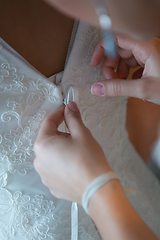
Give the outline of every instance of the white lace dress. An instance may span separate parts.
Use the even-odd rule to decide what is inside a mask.
[[[93,135],[102,147],[111,166],[121,179],[122,184],[125,188],[129,189],[126,193],[133,206],[153,231],[160,237],[160,186],[154,175],[147,168],[128,140],[128,136],[125,128],[126,110],[126,98],[100,98],[95,96],[90,93],[91,84],[96,81],[103,79],[100,70],[100,66],[95,68],[90,66],[91,55],[96,44],[99,40],[99,30],[81,23],[78,30],[72,51],[66,68],[64,74],[60,73],[53,76],[48,79],[38,72],[21,57],[2,40],[0,40],[0,239],[3,240],[47,240],[51,239],[56,240],[70,240],[70,211],[71,203],[63,200],[59,200],[52,196],[47,188],[43,185],[39,176],[34,169],[33,164],[34,155],[33,146],[36,137],[41,124],[45,117],[52,113],[63,104],[63,95],[65,95],[69,85],[75,86],[78,91],[78,99],[77,103],[80,109],[84,123],[92,131]],[[101,239],[95,226],[90,217],[86,215],[81,207],[79,207],[79,240],[99,240]]]

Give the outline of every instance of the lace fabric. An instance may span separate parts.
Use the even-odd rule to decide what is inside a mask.
[[[71,216],[70,211],[71,203],[63,200],[56,199],[42,183],[40,178],[33,167],[34,152],[33,151],[33,145],[42,122],[45,118],[63,104],[63,97],[69,85],[76,86],[78,93],[78,99],[77,103],[80,109],[84,123],[91,131],[93,135],[102,147],[111,166],[119,177],[124,188],[134,189],[134,194],[126,193],[133,206],[154,232],[160,237],[160,205],[159,201],[160,197],[160,187],[158,182],[154,176],[145,165],[129,141],[125,127],[126,111],[126,98],[100,98],[95,96],[90,93],[90,88],[92,83],[103,79],[100,68],[101,66],[94,68],[90,66],[91,55],[95,46],[100,38],[99,29],[80,23],[72,51],[66,67],[64,73],[60,73],[53,76],[48,79],[33,68],[20,57],[12,52],[4,41],[0,39],[0,239],[5,240],[15,240],[24,239],[39,240],[43,239],[47,240],[51,239],[58,240],[70,240],[71,236],[71,231],[70,220]],[[90,217],[86,215],[83,209],[79,205],[79,240],[99,240],[101,239],[97,230]]]
[[[102,147],[107,159],[113,170],[119,177],[124,188],[127,189],[131,189],[133,190],[125,193],[135,209],[153,231],[160,237],[159,225],[160,215],[160,205],[159,201],[160,197],[160,186],[157,179],[144,163],[131,144],[128,138],[128,135],[125,127],[126,113],[126,105],[127,101],[125,97],[113,98],[100,98],[91,94],[90,89],[91,85],[95,82],[104,79],[101,73],[101,65],[95,68],[91,67],[90,64],[92,53],[97,43],[100,39],[100,33],[98,29],[81,23],[76,38],[76,43],[73,48],[71,57],[63,76],[62,80],[62,84],[70,84],[77,87],[79,93],[78,94],[79,98],[77,102],[81,112],[82,118],[85,124],[91,131],[93,135]]]
[[[35,240],[40,239],[53,239],[57,240],[62,239],[69,240],[71,229],[70,222],[70,210],[71,204],[63,200],[59,200],[52,196],[47,188],[43,185],[39,176],[33,168],[33,160],[34,158],[33,145],[42,122],[45,118],[63,104],[62,89],[54,84],[60,84],[63,73],[57,74],[47,79],[41,74],[33,68],[17,54],[1,39],[0,42],[0,104],[0,166],[0,240],[29,239]],[[80,217],[79,226],[79,234],[84,237],[79,236],[79,239],[93,239],[91,229],[94,225],[91,220],[84,215]],[[94,236],[98,236],[97,230]]]

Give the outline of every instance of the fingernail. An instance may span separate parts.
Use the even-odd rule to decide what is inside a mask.
[[[104,96],[105,94],[105,89],[104,85],[100,83],[98,83],[94,84],[91,88],[91,93],[98,96]]]
[[[69,109],[72,111],[79,112],[79,110],[75,102],[70,102],[68,105]]]

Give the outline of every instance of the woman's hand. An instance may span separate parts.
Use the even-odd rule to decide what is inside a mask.
[[[90,182],[98,176],[111,170],[108,164],[102,149],[93,137],[91,133],[84,125],[81,118],[80,113],[75,103],[70,103],[65,107],[63,106],[44,120],[34,145],[34,149],[36,157],[34,161],[34,165],[36,170],[40,175],[43,183],[48,187],[53,195],[59,198],[77,202],[81,205],[81,199],[84,192]],[[65,133],[58,131],[58,126],[64,121],[64,119],[70,133]]]
[[[97,66],[104,59],[102,66],[102,73],[106,80],[95,83],[92,87],[92,93],[99,96],[110,97],[125,96],[134,97],[147,100],[156,104],[160,104],[160,39],[154,38],[148,41],[141,41],[133,39],[129,37],[118,35],[117,37],[118,51],[117,49],[118,56],[115,60],[111,59],[104,58],[104,50],[102,45],[102,41],[98,43],[93,53],[91,63],[92,66]],[[137,67],[139,64],[143,69],[143,74],[140,68],[136,74],[139,78],[132,80],[126,80],[128,76],[129,70],[131,68]],[[116,73],[114,70],[117,68]]]
[[[76,103],[70,103],[66,107],[62,107],[46,118],[43,122],[34,146],[34,149],[36,156],[34,163],[35,168],[40,175],[43,183],[48,187],[53,195],[57,197],[72,201],[75,201],[81,204],[82,195],[90,182],[101,174],[111,171],[104,154],[100,146],[92,136],[89,130],[84,126],[78,109]],[[102,186],[92,197],[89,204],[89,213],[96,225],[103,239],[116,239],[120,240],[129,239],[149,239],[156,240],[158,239],[139,216],[129,202],[119,181],[111,181],[111,182]],[[59,132],[58,128],[64,119],[69,129],[70,134]]]

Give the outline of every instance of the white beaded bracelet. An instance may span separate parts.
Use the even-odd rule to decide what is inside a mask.
[[[91,182],[85,191],[82,198],[82,206],[87,214],[89,214],[88,211],[88,205],[91,198],[96,191],[102,186],[106,183],[107,183],[112,180],[118,179],[119,180],[118,176],[113,172],[109,172],[107,173],[106,173],[98,177]]]

